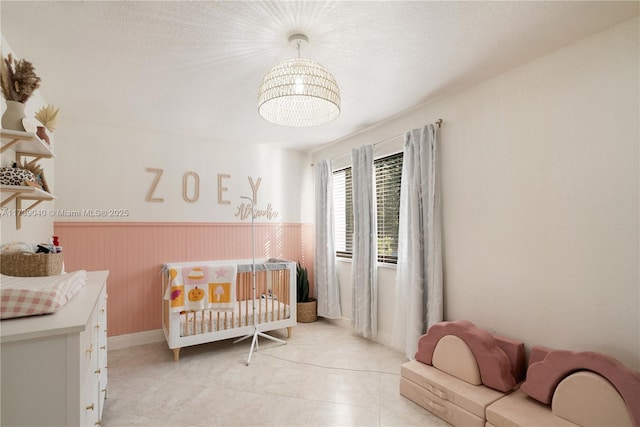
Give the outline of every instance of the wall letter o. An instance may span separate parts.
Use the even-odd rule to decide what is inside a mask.
[[[197,173],[191,171],[187,171],[183,176],[183,189],[182,193],[183,199],[187,202],[191,203],[195,203],[199,197],[199,177]],[[187,193],[188,181],[190,176],[194,178],[194,188],[193,197],[190,198]]]

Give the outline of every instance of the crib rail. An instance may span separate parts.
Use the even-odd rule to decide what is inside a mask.
[[[290,261],[270,260],[255,261],[255,292],[253,288],[253,267],[252,260],[232,261],[219,261],[220,265],[236,264],[238,268],[235,284],[235,301],[232,308],[219,309],[190,310],[179,312],[171,309],[169,301],[163,299],[163,329],[170,349],[174,350],[174,360],[178,362],[179,352],[181,347],[243,336],[251,333],[256,327],[263,332],[286,327],[289,336],[292,328],[296,323],[296,288],[295,283],[296,263]],[[194,263],[163,264],[162,285],[162,293],[164,296],[167,288],[172,285],[167,265],[178,265],[183,268],[206,264],[211,265],[212,262]]]
[[[248,326],[270,322],[276,320],[282,320],[290,317],[290,276],[287,270],[256,271],[256,287],[255,300],[253,296],[252,272],[242,272],[237,274],[236,283],[237,302],[234,310],[220,310],[212,309],[183,311],[179,313],[181,329],[180,336],[186,336]]]

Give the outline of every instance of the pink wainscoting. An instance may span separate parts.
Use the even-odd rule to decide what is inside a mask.
[[[114,336],[157,329],[161,329],[161,280],[160,271],[162,263],[193,261],[235,259],[248,259],[252,258],[251,243],[251,225],[244,223],[117,223],[95,222],[57,222],[53,226],[63,248],[66,271],[83,270],[109,270],[108,289],[108,336]],[[288,224],[256,223],[256,258],[274,257],[298,261],[308,268],[313,285],[313,226],[308,224]]]

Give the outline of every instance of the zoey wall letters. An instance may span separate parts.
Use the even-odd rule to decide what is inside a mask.
[[[194,203],[198,201],[200,196],[200,177],[196,172],[188,171],[183,174],[182,181],[182,197],[185,202],[190,203]],[[273,209],[271,203],[267,203],[266,207],[262,209],[259,208],[258,192],[262,181],[261,176],[254,181],[253,177],[247,176],[252,192],[252,198],[254,205],[254,218],[264,218],[270,220],[275,220],[278,216],[278,212]],[[163,177],[164,170],[157,168],[145,168],[146,172],[153,174],[153,177],[145,197],[145,202],[158,203],[164,203],[164,199],[158,189],[159,184]],[[229,198],[228,181],[232,176],[228,174],[217,173],[217,201],[218,205],[231,205]],[[242,202],[235,209],[235,216],[242,220],[251,219],[251,204]]]

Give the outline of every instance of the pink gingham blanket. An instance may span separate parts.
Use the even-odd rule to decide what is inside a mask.
[[[4,319],[50,313],[56,312],[70,300],[87,283],[86,271],[81,270],[73,272],[54,276],[38,277],[16,277],[0,275],[0,319]]]

